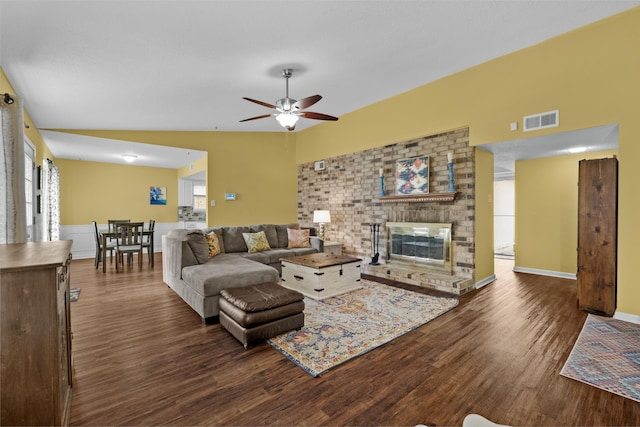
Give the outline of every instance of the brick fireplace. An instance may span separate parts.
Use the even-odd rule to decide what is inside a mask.
[[[453,131],[325,159],[325,169],[321,171],[314,170],[314,162],[298,165],[298,216],[300,224],[312,226],[313,211],[317,209],[328,209],[331,213],[331,223],[325,229],[326,240],[343,243],[343,253],[363,258],[364,274],[461,295],[474,287],[474,226],[475,204],[474,177],[474,148],[468,146],[468,128]],[[387,223],[412,223],[426,223],[450,224],[450,266],[446,270],[426,269],[421,265],[391,261],[387,256]],[[422,198],[399,198],[395,193],[395,165],[398,160],[429,155],[429,194]],[[380,224],[379,265],[375,266],[369,265],[372,253],[371,223]],[[447,152],[453,152],[454,172],[456,191],[452,197],[437,197],[448,192]],[[380,196],[379,168],[382,168],[386,191],[384,197]]]
[[[398,223],[386,222],[386,258],[387,263],[399,263],[427,269],[445,273],[451,273],[451,224],[408,222],[410,223]]]

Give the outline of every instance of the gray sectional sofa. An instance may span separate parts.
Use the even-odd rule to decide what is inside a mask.
[[[323,241],[314,236],[310,237],[311,248],[289,248],[287,228],[299,228],[298,224],[259,224],[261,225],[216,227],[199,230],[175,229],[162,237],[163,281],[177,293],[188,305],[200,315],[205,323],[218,322],[220,292],[222,289],[235,288],[269,282],[278,282],[281,272],[280,259],[323,251]],[[249,253],[242,233],[255,233],[264,231],[271,249],[259,252]],[[212,257],[208,256],[208,245],[204,235],[214,231],[220,243],[221,253]],[[315,234],[312,228],[310,234]]]

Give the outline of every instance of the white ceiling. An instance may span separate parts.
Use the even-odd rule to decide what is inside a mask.
[[[273,117],[239,124],[241,119],[271,112],[266,108],[241,99],[245,96],[271,103],[284,96],[285,87],[280,69],[287,67],[295,69],[290,82],[290,96],[297,99],[315,94],[325,97],[309,110],[339,116],[477,64],[542,41],[613,14],[640,5],[640,0],[299,0],[90,0],[0,0],[0,63],[39,129],[282,131]],[[55,154],[70,151],[78,158],[89,158],[95,145],[45,132],[45,140]],[[321,122],[301,119],[296,128],[300,130]],[[114,141],[101,140],[106,150]]]
[[[189,150],[173,147],[136,143],[126,141],[92,137],[48,130],[41,130],[41,135],[56,158],[99,162],[125,164],[123,154],[138,156],[133,163],[138,166],[160,167],[176,169],[194,162],[207,154],[206,152],[197,150]]]

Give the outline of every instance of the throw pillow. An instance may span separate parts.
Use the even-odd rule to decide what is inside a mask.
[[[309,236],[309,229],[295,229],[287,228],[288,238],[288,248],[307,248],[311,247]]]
[[[278,243],[276,247],[279,248],[288,248],[288,235],[287,228],[298,229],[300,228],[296,222],[291,224],[285,224],[275,225]]]
[[[206,238],[202,232],[198,230],[188,233],[185,239],[189,246],[198,263],[201,264],[206,263],[209,258],[208,253],[209,253],[209,249]]]
[[[209,248],[209,257],[213,257],[221,253],[221,250],[219,240],[215,232],[211,231],[205,235]]]
[[[258,225],[251,225],[249,232],[254,233],[261,232],[259,231],[264,231],[267,238],[268,243],[271,248],[278,248],[278,237],[275,224],[260,224]]]
[[[271,249],[268,242],[266,235],[264,231],[261,231],[256,233],[242,233],[244,239],[249,253],[259,252]]]
[[[248,249],[245,242],[242,234],[252,232],[248,226],[227,226],[224,231],[223,238],[225,253],[246,252]]]

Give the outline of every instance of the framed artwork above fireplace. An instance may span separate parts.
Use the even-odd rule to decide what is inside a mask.
[[[396,191],[397,195],[425,194],[429,193],[429,156],[422,156],[400,160],[396,161]]]

